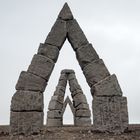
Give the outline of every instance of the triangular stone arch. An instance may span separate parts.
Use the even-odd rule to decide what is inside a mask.
[[[75,73],[73,70],[68,70],[68,69],[66,70],[62,70],[59,80],[58,84],[54,93],[54,94],[51,99],[48,107],[49,111],[47,113],[47,126],[53,126],[58,127],[63,126],[63,115],[66,108],[67,104],[69,104],[74,118],[74,125],[77,126],[90,126],[91,124],[91,118],[90,120],[91,115],[88,103],[87,102],[86,96],[84,95],[82,90],[76,78]],[[66,90],[67,80],[69,83],[72,99],[73,99],[73,104],[71,101],[69,97],[68,96],[64,102],[65,90]]]
[[[20,75],[19,79],[16,85],[17,92],[13,95],[11,106],[11,114],[10,118],[11,134],[26,134],[39,133],[43,125],[43,93],[46,87],[48,81],[58,57],[63,44],[67,38],[76,54],[76,57],[86,78],[87,82],[91,89],[91,92],[94,97],[93,102],[93,106],[94,124],[95,128],[99,130],[112,132],[117,131],[124,131],[127,127],[128,123],[127,102],[125,97],[122,97],[122,92],[118,83],[117,79],[115,75],[111,75],[105,65],[102,59],[100,59],[98,55],[92,46],[87,39],[76,20],[75,20],[69,7],[67,3],[65,3],[55,23],[43,44],[40,44],[37,54],[35,54],[29,67],[27,71],[22,71]],[[103,106],[109,104],[114,107],[114,101],[116,102],[115,106],[120,106],[119,112],[115,107],[110,111],[110,106],[107,107],[108,109],[106,114],[106,110],[100,112],[97,110],[103,110]],[[107,121],[102,117],[104,116],[109,119]],[[116,113],[117,115],[117,123],[111,123],[116,121]],[[108,118],[107,114],[113,115],[109,118]],[[125,116],[123,119],[119,116]],[[113,114],[109,114],[113,112]]]

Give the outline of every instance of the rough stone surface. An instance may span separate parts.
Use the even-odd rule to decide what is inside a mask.
[[[59,51],[60,50],[62,46],[66,39],[67,30],[66,29],[66,21],[61,20],[57,20],[51,30],[47,37],[47,38],[45,42],[45,43],[53,45],[58,47]]]
[[[76,117],[90,117],[91,115],[90,111],[88,110],[84,110],[80,109],[82,110],[77,110],[75,114]]]
[[[68,75],[68,79],[69,81],[75,79],[76,79],[76,78],[75,74],[72,73]]]
[[[74,96],[73,99],[73,103],[74,107],[78,107],[77,106],[82,103],[87,103],[87,100],[84,94],[78,94]]]
[[[91,62],[96,60],[100,58],[99,57],[92,45],[93,44],[87,44],[83,46],[76,50],[76,54],[77,60],[78,60],[80,65],[82,69],[88,64],[91,63]]]
[[[52,111],[48,111],[47,113],[47,117],[50,118],[56,118],[54,119],[58,118],[62,118],[62,111],[58,110],[54,110]]]
[[[56,95],[52,96],[51,100],[61,102],[59,103],[63,103],[64,99],[64,96],[63,96]]]
[[[53,100],[51,100],[49,104],[49,105],[48,109],[51,110],[62,110],[63,106],[63,104],[57,101]]]
[[[94,97],[93,100],[93,122],[95,126],[96,129],[104,132],[105,131],[117,133],[124,132],[124,131],[128,126],[128,116],[127,105],[127,101],[126,97],[119,97],[115,96],[117,97]]]
[[[79,104],[76,108],[76,110],[82,109],[83,111],[84,109],[87,110],[89,109],[89,105],[85,103],[83,103]]]
[[[73,16],[71,11],[67,3],[65,3],[65,4],[60,12],[58,16],[59,20],[60,19],[68,21],[66,20],[72,20],[73,18]]]
[[[83,117],[85,118],[81,117],[75,117],[75,118],[74,122],[75,120],[75,126],[91,126],[91,119],[88,117]]]
[[[90,87],[94,86],[93,85],[101,80],[102,80],[108,76],[110,76],[110,74],[104,63],[102,59],[98,59],[100,60],[94,61],[92,62],[85,67],[84,66],[83,72]]]
[[[54,67],[54,62],[50,59],[44,56],[40,55],[34,55],[34,56],[30,65],[28,69],[28,72],[32,73],[41,77],[48,81]]]
[[[68,39],[72,46],[75,51],[77,49],[84,45],[88,44],[88,40],[87,39],[80,27],[76,20],[74,19],[75,20],[71,20],[67,22],[67,30],[68,34],[67,35]]]
[[[43,94],[39,92],[27,91],[17,91],[12,98],[11,105],[11,111],[43,111],[44,106],[43,101]]]
[[[54,94],[54,95],[58,95],[63,96],[65,95],[65,92],[66,88],[62,86],[57,86],[55,91]]]
[[[71,96],[73,97],[78,94],[83,94],[83,93],[82,89],[76,89],[75,91],[71,92]]]
[[[53,119],[47,118],[47,126],[50,127],[54,126],[53,127],[55,126],[60,127],[62,126],[63,120],[61,119]]]
[[[51,45],[45,43],[45,44],[40,43],[39,49],[38,50],[38,54],[45,56],[49,58],[55,62],[57,61],[59,55],[59,51],[58,47]]]
[[[47,84],[47,82],[42,78],[33,74],[23,71],[22,71],[19,78],[17,83],[16,86],[16,90],[24,90],[35,91],[39,91],[44,92],[45,88]]]
[[[70,69],[65,69],[61,71],[61,74],[75,74],[74,70]]]
[[[78,83],[77,79],[71,79],[73,80],[69,80],[70,90],[72,92],[73,92],[78,89],[81,89],[80,85]]]
[[[10,115],[11,119],[10,120],[11,132],[14,136],[15,135],[21,134],[28,135],[36,133],[40,133],[41,128],[42,130],[43,122],[43,112],[11,112],[11,117]]]
[[[117,78],[114,74],[102,80],[93,86],[91,90],[92,95],[99,96],[122,96],[122,91],[118,82]]]

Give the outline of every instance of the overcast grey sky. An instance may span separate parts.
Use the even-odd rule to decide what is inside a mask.
[[[98,54],[104,61],[107,67],[112,74],[115,73],[117,76],[122,89],[125,97],[126,95],[128,100],[129,119],[130,123],[140,123],[140,73],[139,75],[140,69],[140,0],[67,0],[68,3],[74,15],[88,39],[93,45]],[[18,79],[19,75],[22,70],[27,70],[33,56],[37,51],[39,43],[43,43],[47,35],[55,21],[59,12],[66,1],[64,0],[0,0],[0,71],[0,124],[9,124],[10,110],[10,104],[11,98],[15,92],[15,86]],[[44,97],[45,106],[44,110],[45,114],[45,121],[48,103],[56,87],[61,70],[65,68],[70,68],[75,70],[77,78],[87,98],[91,107],[92,96],[91,98],[90,90],[83,75],[70,44],[66,41],[62,49],[55,67],[45,92]],[[64,115],[64,122],[67,123],[72,121],[72,113],[68,110]],[[66,95],[71,95],[67,87],[67,89]]]

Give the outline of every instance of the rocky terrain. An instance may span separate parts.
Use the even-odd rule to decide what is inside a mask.
[[[94,127],[81,127],[65,126],[60,128],[58,127],[49,127],[45,128],[45,126],[40,135],[25,136],[21,136],[23,135],[13,137],[9,136],[9,126],[1,126],[0,129],[0,140],[36,140],[140,140],[140,125],[129,125],[128,131],[127,129],[126,132],[122,134],[115,134],[98,132],[94,130]]]

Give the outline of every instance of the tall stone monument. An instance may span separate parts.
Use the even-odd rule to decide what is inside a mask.
[[[74,126],[90,126],[91,124],[91,118],[90,120],[91,115],[87,101],[86,96],[84,95],[82,90],[76,78],[75,73],[73,70],[63,70],[59,79],[59,81],[53,96],[52,97],[48,107],[49,111],[47,113],[47,126],[63,126],[63,116],[67,103],[69,104],[73,114],[74,120]],[[67,81],[69,81],[69,83],[71,94],[73,100],[73,104],[71,101],[68,96],[65,101],[64,103],[64,98]]]
[[[80,27],[78,23],[74,18],[69,7],[67,3],[66,3],[60,12],[56,21],[48,35],[44,43],[40,44],[37,54],[34,55],[30,65],[26,71],[22,71],[19,77],[18,81],[16,85],[16,90],[17,90],[12,99],[11,106],[11,114],[10,119],[11,133],[12,135],[25,134],[30,134],[39,133],[42,128],[43,124],[43,109],[44,105],[43,100],[43,93],[46,87],[58,57],[61,49],[66,39],[69,41],[72,47],[76,54],[76,57],[82,70],[87,82],[91,89],[91,93],[93,97],[93,103],[92,105],[94,125],[96,129],[100,131],[117,132],[123,132],[127,127],[128,123],[128,119],[127,102],[126,97],[123,97],[121,89],[116,76],[110,73],[105,65],[104,61],[100,58],[94,49],[92,45],[87,39]],[[70,84],[74,85],[71,81]]]

